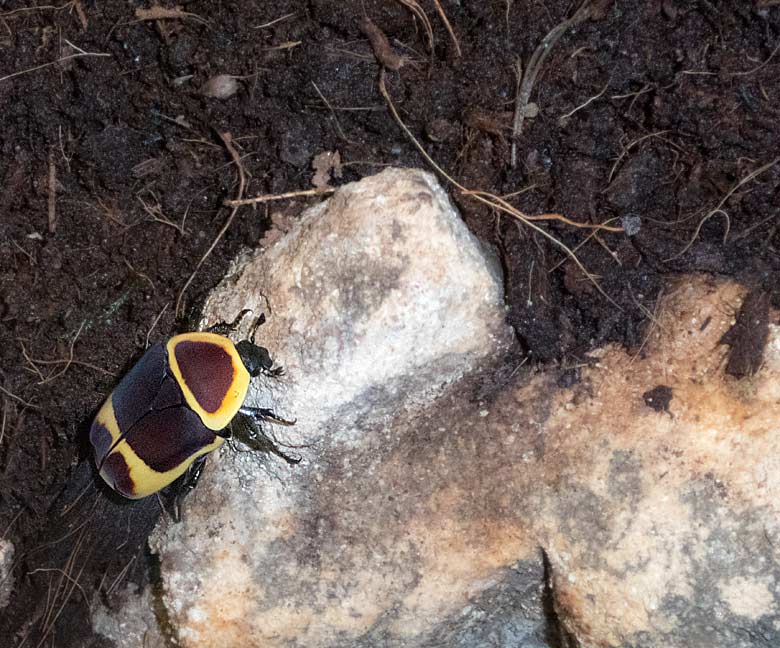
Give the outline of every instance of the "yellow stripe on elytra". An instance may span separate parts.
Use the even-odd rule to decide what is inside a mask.
[[[133,493],[122,493],[130,499],[140,499],[156,492],[169,485],[186,471],[195,459],[218,448],[223,442],[222,437],[216,437],[214,442],[198,450],[173,469],[163,472],[155,471],[141,460],[128,443],[124,440],[117,445],[113,452],[119,452],[126,462],[130,478],[134,487]],[[101,469],[101,476],[109,485],[113,485],[113,479]]]
[[[237,413],[244,401],[248,388],[250,377],[232,341],[225,337],[217,334],[205,332],[192,332],[178,335],[169,339],[166,346],[169,364],[176,380],[182,390],[188,405],[199,417],[205,426],[212,430],[223,430]],[[184,379],[174,353],[175,345],[182,341],[205,342],[219,346],[227,352],[231,359],[233,370],[233,380],[218,410],[211,412],[204,410],[195,397]]]
[[[108,431],[111,437],[111,443],[110,447],[112,447],[120,440],[122,436],[116,419],[112,401],[112,396],[109,396],[104,403],[98,412],[95,419],[97,423],[105,427]],[[105,455],[108,456],[109,452]]]

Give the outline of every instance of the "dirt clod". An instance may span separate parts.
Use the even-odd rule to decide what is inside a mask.
[[[730,346],[725,372],[737,378],[742,378],[755,374],[760,368],[763,361],[764,350],[768,339],[769,308],[770,304],[769,294],[761,289],[754,289],[748,293],[738,311],[735,323],[721,339],[721,343]]]

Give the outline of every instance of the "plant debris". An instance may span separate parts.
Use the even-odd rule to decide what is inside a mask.
[[[406,63],[406,59],[395,53],[383,31],[368,17],[364,16],[359,23],[360,28],[363,34],[368,38],[378,62],[383,66],[388,69],[397,71]]]

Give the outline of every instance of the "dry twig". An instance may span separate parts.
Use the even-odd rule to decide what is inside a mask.
[[[330,111],[339,133],[342,139],[346,142],[352,144],[354,143],[346,136],[341,126],[338,118],[333,108],[330,103],[320,90],[316,84],[312,79],[311,83],[319,96],[325,104]]]
[[[196,14],[185,11],[179,8],[168,8],[156,5],[147,9],[143,8],[137,8],[135,12],[136,22],[153,21],[169,19],[185,19],[190,18],[207,26],[209,22]]]
[[[280,17],[272,20],[266,23],[252,27],[252,29],[262,29],[267,28],[273,25],[283,21],[287,19],[296,15],[296,12],[291,12]]]
[[[76,53],[65,56],[53,61],[36,66],[1,77],[0,78],[0,82],[16,77],[48,67],[59,64],[72,59],[83,57],[109,57],[113,55],[106,53],[99,53],[87,52],[69,43],[68,44],[79,51]]]
[[[591,103],[597,99],[604,95],[609,85],[609,79],[603,89],[597,94],[587,99],[586,101],[579,105],[569,112],[564,114],[559,117],[559,122],[567,120],[577,112],[582,109],[586,107]]]
[[[47,204],[48,210],[48,230],[51,235],[56,231],[56,167],[54,160],[54,154],[52,148],[49,153],[48,164],[48,199]]]
[[[768,64],[775,55],[780,49],[780,44],[778,44],[765,61],[764,61],[757,66],[749,70],[742,72],[733,72],[731,76],[743,76],[750,75],[760,70]]]
[[[88,610],[91,611],[89,602],[79,581],[88,563],[85,556],[81,560],[81,568],[73,578],[74,568],[78,564],[77,557],[83,545],[85,533],[82,531],[63,569],[56,568],[50,569],[42,569],[41,571],[59,572],[60,576],[53,594],[47,597],[47,603],[41,627],[41,638],[35,648],[41,648],[47,640],[60,616],[77,587],[81,592]]]
[[[515,168],[517,159],[517,139],[521,133],[525,116],[525,110],[528,103],[537,77],[548,54],[563,34],[571,28],[587,19],[591,14],[591,0],[585,0],[579,8],[573,15],[556,26],[544,37],[533,53],[520,82],[515,101],[514,119],[512,136],[513,140],[511,150],[511,166]],[[520,76],[518,71],[518,80]]]
[[[2,422],[0,425],[0,445],[1,447],[4,439],[7,419],[8,409],[8,400],[4,397],[2,400],[3,407],[2,410],[3,411]]]
[[[69,348],[68,357],[59,359],[47,360],[33,358],[28,354],[23,342],[19,339],[22,349],[22,354],[40,378],[39,384],[45,384],[52,381],[61,376],[68,370],[71,365],[77,365],[85,367],[110,376],[115,376],[116,374],[103,368],[88,362],[78,360],[74,358],[74,346],[82,331],[86,323],[86,319],[80,326],[70,343]],[[37,365],[65,365],[62,369],[50,376],[44,377]]]
[[[396,0],[408,8],[421,22],[426,33],[429,51],[433,52],[434,39],[432,26],[424,10],[416,0]]]
[[[616,170],[621,161],[627,154],[631,148],[650,138],[659,137],[669,132],[668,130],[663,130],[644,135],[632,141],[622,149],[620,154],[613,164],[608,177],[608,183],[611,183]]]
[[[647,316],[651,323],[647,331],[639,348],[629,361],[629,365],[633,363],[636,358],[640,357],[653,332],[656,327],[665,330],[658,318],[658,313],[661,307],[664,296],[664,290],[662,287],[655,301],[654,307],[652,312],[634,297],[633,292],[630,293],[632,299],[642,312]]]
[[[18,14],[36,11],[52,10],[53,11],[60,11],[64,9],[72,8],[74,4],[73,0],[60,6],[46,5],[42,5],[30,7],[25,7],[13,10],[0,14],[0,19],[8,18]]]
[[[142,206],[145,212],[151,217],[152,221],[167,225],[173,228],[183,235],[186,235],[186,231],[184,228],[184,218],[186,218],[186,212],[181,224],[176,224],[165,216],[160,200],[152,190],[148,188],[147,192],[152,200],[147,202],[142,196],[141,191],[135,196]]]
[[[602,224],[583,223],[571,220],[560,214],[554,213],[547,213],[534,216],[523,214],[523,220],[530,221],[541,221],[556,220],[577,228],[586,229],[599,230],[611,232],[624,232],[623,227],[613,226]],[[512,205],[502,198],[488,192],[477,190],[466,190],[462,190],[463,195],[476,197],[480,196],[488,199],[503,207],[502,211],[508,213],[512,210],[517,210]]]
[[[326,188],[314,189],[295,191],[278,194],[270,194],[257,196],[250,198],[227,200],[223,201],[223,205],[233,207],[238,207],[246,205],[256,204],[293,198],[321,195],[333,193],[336,189],[328,187]]]
[[[453,42],[456,49],[456,53],[459,58],[462,55],[460,45],[457,37],[439,0],[433,0],[437,10]]]
[[[274,51],[279,50],[292,49],[302,44],[302,41],[287,41],[277,45],[265,48],[264,47],[264,51]]]
[[[149,347],[150,337],[153,331],[156,327],[164,313],[167,309],[169,303],[166,303],[154,320],[146,335],[145,349]]]
[[[8,390],[2,386],[0,386],[0,392],[4,393],[7,396],[19,402],[26,407],[33,409],[40,410],[41,408],[25,400],[13,393]]]

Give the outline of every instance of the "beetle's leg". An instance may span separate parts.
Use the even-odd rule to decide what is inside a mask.
[[[286,426],[292,426],[297,422],[294,420],[291,421],[278,416],[271,410],[267,408],[261,408],[242,406],[239,410],[240,413],[256,421],[267,421]]]
[[[296,464],[301,461],[301,457],[292,457],[281,451],[275,442],[264,433],[260,424],[260,420],[270,420],[279,421],[289,425],[294,423],[277,417],[273,418],[266,416],[254,416],[240,412],[231,422],[229,436],[224,438],[234,438],[253,450],[274,454],[285,460],[289,464]],[[246,408],[260,410],[273,414],[270,410],[265,410],[261,408]]]
[[[176,523],[180,522],[181,518],[182,503],[184,499],[196,486],[202,474],[207,457],[206,455],[202,455],[194,460],[185,473],[174,484],[174,499],[172,509],[172,514],[173,518]]]
[[[264,324],[266,320],[265,313],[261,313],[254,323],[250,332],[249,341],[253,344],[255,344],[255,338],[256,332],[260,325]]]
[[[206,329],[209,333],[216,333],[221,335],[225,335],[236,330],[247,313],[251,312],[251,309],[242,309],[233,321],[229,323],[222,321],[214,324]]]

